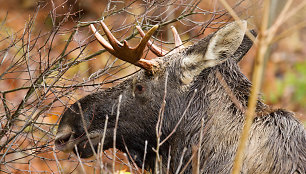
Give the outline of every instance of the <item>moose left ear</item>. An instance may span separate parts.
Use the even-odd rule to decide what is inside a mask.
[[[236,60],[236,62],[239,62],[250,49],[252,47],[253,43],[253,41],[246,35],[245,34],[242,42],[238,49],[236,50],[232,58]],[[255,38],[257,35],[257,34],[255,30],[250,30],[250,32]]]
[[[245,21],[236,21],[234,22],[229,24],[224,27],[215,33],[209,42],[204,58],[210,66],[214,66],[228,58],[236,52],[242,42],[243,39],[247,28],[247,22]]]
[[[219,64],[232,57],[241,44],[245,34],[247,27],[247,21],[236,21],[227,25],[216,32],[212,35],[208,36],[193,46],[187,49],[186,54],[182,60],[181,65],[181,80],[184,85],[190,84],[195,76],[199,75],[202,70],[211,67],[215,66]]]

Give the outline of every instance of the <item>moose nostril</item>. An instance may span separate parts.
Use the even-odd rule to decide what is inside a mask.
[[[58,146],[62,146],[67,143],[70,139],[72,135],[71,133],[67,133],[65,134],[57,135],[55,140],[55,144],[58,148]]]

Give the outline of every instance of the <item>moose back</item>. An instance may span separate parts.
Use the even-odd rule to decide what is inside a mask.
[[[173,32],[177,49],[167,55],[150,43],[149,39],[158,27],[154,27],[145,34],[139,27],[138,30],[143,38],[137,48],[130,48],[125,40],[123,45],[115,39],[103,22],[101,24],[110,44],[101,36],[92,24],[91,28],[101,45],[112,54],[121,59],[142,68],[142,70],[118,85],[103,91],[96,92],[84,97],[68,108],[64,113],[60,122],[55,142],[57,149],[67,152],[76,151],[75,145],[79,154],[83,159],[92,156],[93,152],[88,139],[96,151],[103,135],[106,116],[109,117],[104,141],[103,149],[112,148],[117,114],[119,114],[118,126],[116,130],[116,148],[124,152],[128,152],[140,168],[145,160],[145,169],[154,171],[156,156],[155,151],[157,144],[156,126],[159,116],[164,115],[161,124],[161,141],[165,140],[159,148],[159,153],[162,160],[163,170],[166,170],[168,159],[171,155],[169,170],[171,174],[179,170],[181,159],[183,166],[187,165],[183,173],[191,173],[192,165],[188,162],[192,156],[192,147],[198,146],[201,132],[202,140],[200,146],[200,173],[230,173],[233,163],[245,117],[245,111],[250,93],[251,83],[241,72],[237,64],[252,46],[252,42],[245,34],[247,27],[246,21],[237,21],[229,24],[190,47],[183,48],[175,28]],[[295,118],[293,113],[280,109],[273,109],[258,100],[247,148],[244,155],[241,173],[306,173],[306,132],[302,124]],[[150,60],[141,59],[142,52],[146,45],[160,57]],[[144,160],[145,141],[149,142]],[[201,120],[204,120],[204,128],[201,130]],[[164,102],[162,113],[160,111]]]

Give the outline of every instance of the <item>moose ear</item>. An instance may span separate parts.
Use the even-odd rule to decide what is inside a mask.
[[[227,58],[234,54],[239,47],[242,42],[243,39],[247,28],[247,22],[245,21],[238,21],[229,24],[224,27],[215,33],[209,42],[204,58],[207,62],[208,66],[214,66],[222,62]]]
[[[216,32],[212,35],[210,35],[205,38],[198,43],[186,50],[186,56],[182,59],[181,66],[182,70],[182,74],[181,81],[185,84],[189,84],[193,79],[196,76],[205,68],[212,67],[217,65],[232,57],[241,44],[245,34],[247,27],[247,21],[236,21],[227,25]]]
[[[234,54],[233,57],[236,61],[237,62],[239,62],[250,49],[252,47],[253,43],[253,41],[246,35],[245,34],[243,40],[241,44]],[[255,37],[257,36],[257,32],[256,34],[255,30],[250,30],[250,33]]]

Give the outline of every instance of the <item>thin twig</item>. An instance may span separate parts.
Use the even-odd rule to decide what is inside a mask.
[[[169,174],[170,170],[171,154],[171,146],[169,146],[168,154],[168,158],[167,165],[166,174]]]
[[[159,111],[158,118],[156,125],[156,132],[157,144],[155,152],[156,153],[155,168],[155,173],[158,174],[160,170],[159,168],[162,167],[159,163],[161,163],[161,159],[159,154],[159,150],[161,143],[160,145],[160,140],[162,133],[162,126],[164,114],[165,105],[166,105],[167,88],[168,76],[168,72],[165,72],[164,92],[161,107]]]
[[[147,150],[148,141],[146,139],[145,144],[144,155],[142,165],[142,174],[144,173],[145,160],[146,156]]]
[[[108,116],[107,114],[106,116],[104,126],[103,135],[101,139],[101,143],[100,146],[99,151],[101,155],[99,155],[99,157],[101,162],[100,166],[102,170],[103,167],[103,163],[102,161],[103,155],[103,148],[106,134],[107,126],[109,117]]]
[[[81,113],[81,118],[84,130],[89,143],[92,151],[96,159],[99,160],[99,159],[94,148],[93,144],[92,144],[90,136],[88,131],[87,126],[84,115],[83,116],[83,112],[80,102],[77,102],[77,104],[79,109],[80,115]],[[98,163],[100,163],[99,161]]]
[[[79,161],[79,163],[81,167],[83,173],[86,173],[82,162],[78,152],[78,149],[76,143],[74,147],[75,147],[76,154]]]
[[[55,146],[53,146],[53,155],[56,162],[57,167],[60,173],[64,173],[64,171],[59,161],[58,160],[58,159],[55,153]]]
[[[185,153],[187,150],[187,149],[185,146],[181,155],[180,162],[179,160],[179,165],[177,167],[175,174],[179,174],[181,167],[182,166]]]
[[[242,22],[241,24],[241,20],[236,13],[226,1],[227,0],[220,0],[220,1],[226,9],[237,22],[240,27],[240,28],[244,28]],[[251,42],[255,42],[255,38],[256,39],[250,31],[246,30],[246,34],[248,37],[249,38],[253,41]]]
[[[119,95],[118,102],[116,117],[115,127],[114,128],[113,143],[113,163],[112,170],[113,168],[113,173],[115,173],[115,165],[116,157],[115,159],[116,155],[116,136],[118,125],[119,118],[120,112],[120,108],[122,97],[122,95]]]
[[[194,98],[196,93],[197,93],[197,89],[195,89],[191,98],[188,103],[188,104],[181,117],[177,123],[174,128],[168,136],[164,139],[162,141],[160,144],[161,145],[164,143],[174,134],[178,127],[181,122],[185,116]]]

